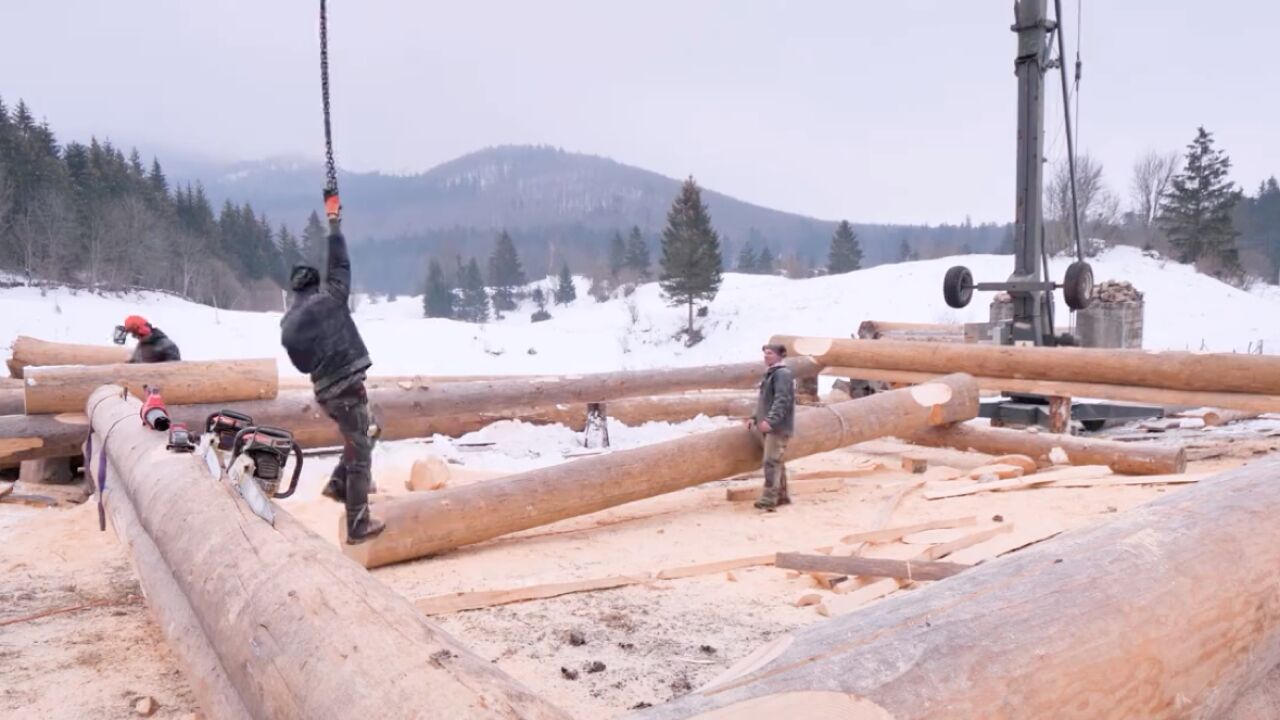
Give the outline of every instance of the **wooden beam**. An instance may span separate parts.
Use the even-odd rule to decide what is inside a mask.
[[[520,588],[502,590],[452,593],[418,600],[415,604],[420,611],[429,615],[448,614],[465,610],[478,609],[533,600],[550,598],[574,593],[595,591],[651,582],[654,578],[646,576],[611,576],[556,583],[549,583]]]
[[[403,497],[377,504],[374,512],[387,522],[387,529],[378,537],[345,550],[368,568],[430,555],[511,533],[750,471],[760,463],[760,449],[746,428],[734,427],[583,459],[483,483]],[[796,432],[786,451],[791,460],[929,424],[952,422],[977,415],[977,389],[965,376],[948,376],[934,383],[810,410],[796,417]]]
[[[886,559],[816,555],[793,553],[777,553],[775,567],[810,572],[822,572],[852,575],[895,578],[912,581],[940,580],[967,570],[970,566],[956,563],[925,561],[918,562]]]
[[[150,538],[251,717],[293,719],[381,718],[388,713],[427,718],[568,718],[425,619],[409,602],[378,582],[277,506],[274,527],[253,514],[230,486],[212,477],[201,457],[165,451],[166,436],[135,422],[141,402],[121,396],[120,387],[106,386],[91,395],[93,446],[108,462],[108,483],[128,495],[142,531]],[[149,602],[166,602],[160,596],[151,596]]]
[[[775,336],[770,342],[786,344],[790,355],[811,357],[826,366],[864,367],[932,373],[964,372],[977,377],[998,377],[1140,386],[1145,387],[1230,393],[1280,394],[1280,357],[1248,354],[1211,354],[1062,347],[1031,347],[977,344],[915,343],[884,340],[874,341],[816,337]]]
[[[1049,456],[1059,447],[1072,465],[1106,465],[1116,473],[1135,475],[1176,474],[1186,470],[1186,452],[1181,446],[1151,445],[1140,447],[1114,441],[1000,428],[987,428],[966,424],[958,424],[948,427],[922,428],[903,437],[907,442],[936,447],[945,447],[994,455],[1019,454],[1028,456],[1045,466],[1052,464]]]
[[[26,336],[18,336],[11,345],[11,356],[7,363],[11,376],[15,378],[23,378],[26,366],[104,365],[126,363],[131,357],[131,351],[125,347],[112,345],[87,345],[46,341]]]
[[[382,431],[382,438],[389,440],[460,434],[473,431],[498,420],[560,410],[550,406],[635,397],[713,387],[755,387],[762,372],[757,362],[732,365],[568,376],[546,379],[447,383],[425,387],[392,385],[368,390],[370,405]],[[303,447],[334,446],[343,443],[337,427],[316,402],[312,390],[284,390],[273,400],[170,406],[170,414],[176,421],[202,428],[207,417],[227,406],[247,414],[258,423],[288,428]],[[0,417],[0,465],[44,457],[62,457],[75,455],[85,433],[81,411],[54,416]],[[702,407],[714,412],[744,408],[741,398],[710,397]],[[798,375],[813,375],[818,365],[802,358],[788,362]],[[644,417],[664,418],[654,404],[642,405],[632,417],[641,423]],[[669,409],[671,415],[688,412],[689,404]],[[622,413],[626,404],[611,403],[611,412]],[[5,440],[22,441],[6,447]]]
[[[1176,407],[1207,405],[1261,413],[1280,412],[1280,394],[1193,391],[1175,388],[1154,388],[1131,385],[1075,382],[995,376],[974,376],[983,391],[1015,392],[1049,396],[1088,398]],[[822,370],[823,375],[896,383],[913,384],[927,381],[937,376],[935,372],[831,365]]]
[[[276,397],[278,390],[278,373],[275,359],[237,360],[53,367],[31,367],[25,371],[25,412],[29,415],[83,412],[89,395],[100,386],[110,383],[123,386],[136,396],[142,397],[144,384],[159,388],[167,404],[228,403],[253,400],[269,400]]]
[[[971,526],[976,524],[976,516],[965,516],[956,518],[947,518],[891,528],[876,529],[844,536],[840,541],[844,544],[883,543],[895,541],[914,533],[937,529],[945,529]]]
[[[788,481],[788,493],[795,495],[804,495],[835,492],[842,490],[845,486],[843,478],[838,477],[822,479]],[[753,501],[761,497],[763,489],[758,484],[750,487],[732,488],[726,488],[726,500],[733,502]]]
[[[792,717],[814,717],[804,693],[826,692],[860,699],[897,720],[913,720],[944,715],[958,718],[1035,717],[1109,719],[1132,718],[1219,717],[1280,662],[1280,609],[1273,569],[1280,565],[1280,530],[1272,520],[1280,510],[1280,464],[1273,460],[1250,464],[1118,515],[1111,521],[1075,530],[979,566],[948,580],[800,630],[733,676],[637,715],[648,720],[750,716],[745,712],[766,699],[784,700]]]

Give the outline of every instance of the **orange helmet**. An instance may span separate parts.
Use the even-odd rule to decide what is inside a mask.
[[[126,318],[124,324],[125,330],[139,337],[147,337],[151,332],[151,326],[142,316],[132,315]]]

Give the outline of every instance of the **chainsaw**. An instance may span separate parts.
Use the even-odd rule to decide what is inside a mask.
[[[235,466],[237,459],[246,458],[251,462],[250,474],[266,496],[278,499],[288,498],[295,492],[301,473],[303,461],[301,448],[289,431],[282,428],[265,426],[251,426],[242,429],[235,435],[232,446],[232,454],[228,464],[229,469]],[[283,492],[279,492],[285,466],[291,452],[294,456],[293,472],[288,488]]]
[[[251,417],[243,413],[227,409],[223,409],[208,416],[204,432],[212,434],[215,447],[222,451],[229,451],[233,448],[237,434],[245,428],[253,426],[253,421]]]

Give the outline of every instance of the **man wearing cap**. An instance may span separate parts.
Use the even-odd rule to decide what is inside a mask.
[[[153,326],[141,316],[131,315],[125,319],[124,325],[117,327],[116,340],[117,344],[123,344],[125,334],[131,335],[138,341],[129,363],[151,363],[181,361],[179,348],[164,332]]]
[[[783,457],[787,443],[794,431],[795,401],[794,380],[792,372],[785,364],[786,348],[779,344],[767,344],[761,347],[766,368],[759,390],[757,405],[753,415],[746,423],[763,452],[764,487],[761,498],[754,503],[756,508],[772,512],[779,506],[790,504],[785,467]]]
[[[329,222],[327,269],[323,285],[317,268],[299,264],[291,270],[290,282],[293,292],[289,308],[282,319],[282,342],[295,368],[310,375],[317,401],[337,424],[344,439],[344,453],[322,494],[346,504],[347,544],[358,544],[381,533],[386,524],[371,516],[368,500],[370,490],[372,450],[377,432],[371,417],[364,381],[371,362],[366,347],[349,311],[351,264],[345,240],[340,228],[340,203],[337,195],[326,192],[326,212]]]

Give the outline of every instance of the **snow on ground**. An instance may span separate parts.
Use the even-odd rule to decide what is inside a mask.
[[[986,320],[991,293],[977,293],[968,309],[952,310],[942,301],[941,280],[948,266],[966,264],[979,282],[1006,279],[1012,265],[1010,256],[974,255],[882,266],[842,275],[801,280],[728,273],[707,317],[697,319],[707,339],[690,349],[674,338],[686,319],[686,308],[666,306],[657,283],[642,284],[633,294],[598,303],[588,296],[586,281],[578,279],[578,300],[567,306],[549,306],[553,319],[533,325],[528,318],[535,308],[529,301],[503,319],[481,325],[421,317],[421,297],[376,302],[362,298],[355,315],[374,361],[373,374],[539,374],[596,372],[756,360],[760,344],[775,333],[850,336],[862,321],[973,322]],[[104,344],[127,314],[142,314],[176,340],[186,359],[276,356],[283,374],[294,373],[279,343],[279,313],[232,312],[186,302],[157,292],[106,298],[91,293],[18,287],[0,290],[0,339],[24,334],[50,340]],[[1192,267],[1146,256],[1135,248],[1114,248],[1092,260],[1097,280],[1129,280],[1146,295],[1145,348],[1247,352],[1261,341],[1268,352],[1280,352],[1280,289],[1263,284],[1245,292],[1196,272]],[[500,424],[458,442],[438,437],[431,451],[474,466],[514,471],[559,461],[577,439],[565,428]],[[687,423],[614,431],[615,445],[625,447],[652,442],[710,426]],[[1050,264],[1053,277],[1061,279],[1071,259],[1058,257]],[[487,451],[462,450],[459,443],[495,441]]]
[[[991,293],[976,293],[970,307],[956,311],[943,304],[940,282],[948,266],[969,265],[978,281],[1003,280],[1012,268],[1010,256],[976,255],[880,266],[843,275],[802,280],[728,273],[707,318],[697,319],[708,337],[691,349],[673,338],[686,319],[685,307],[667,307],[655,282],[640,286],[632,295],[598,303],[586,295],[586,283],[579,278],[578,300],[568,306],[549,306],[553,319],[535,325],[528,320],[534,308],[529,301],[503,319],[482,325],[421,317],[421,298],[404,296],[392,302],[362,300],[355,314],[375,364],[373,374],[505,374],[594,372],[754,360],[760,343],[775,333],[848,336],[866,319],[924,322],[974,322],[986,320]],[[150,293],[124,297],[101,297],[82,291],[13,288],[0,290],[0,339],[24,334],[51,340],[104,344],[127,314],[142,314],[175,338],[187,359],[276,356],[284,372],[293,372],[279,343],[279,313],[230,312]],[[1275,322],[1280,304],[1280,289],[1262,284],[1249,293],[1198,273],[1189,266],[1147,257],[1134,248],[1120,247],[1092,260],[1097,280],[1131,280],[1146,295],[1145,348],[1247,352],[1261,340],[1268,351],[1280,350],[1280,325]],[[1051,263],[1052,275],[1060,280],[1070,259],[1058,258]]]

